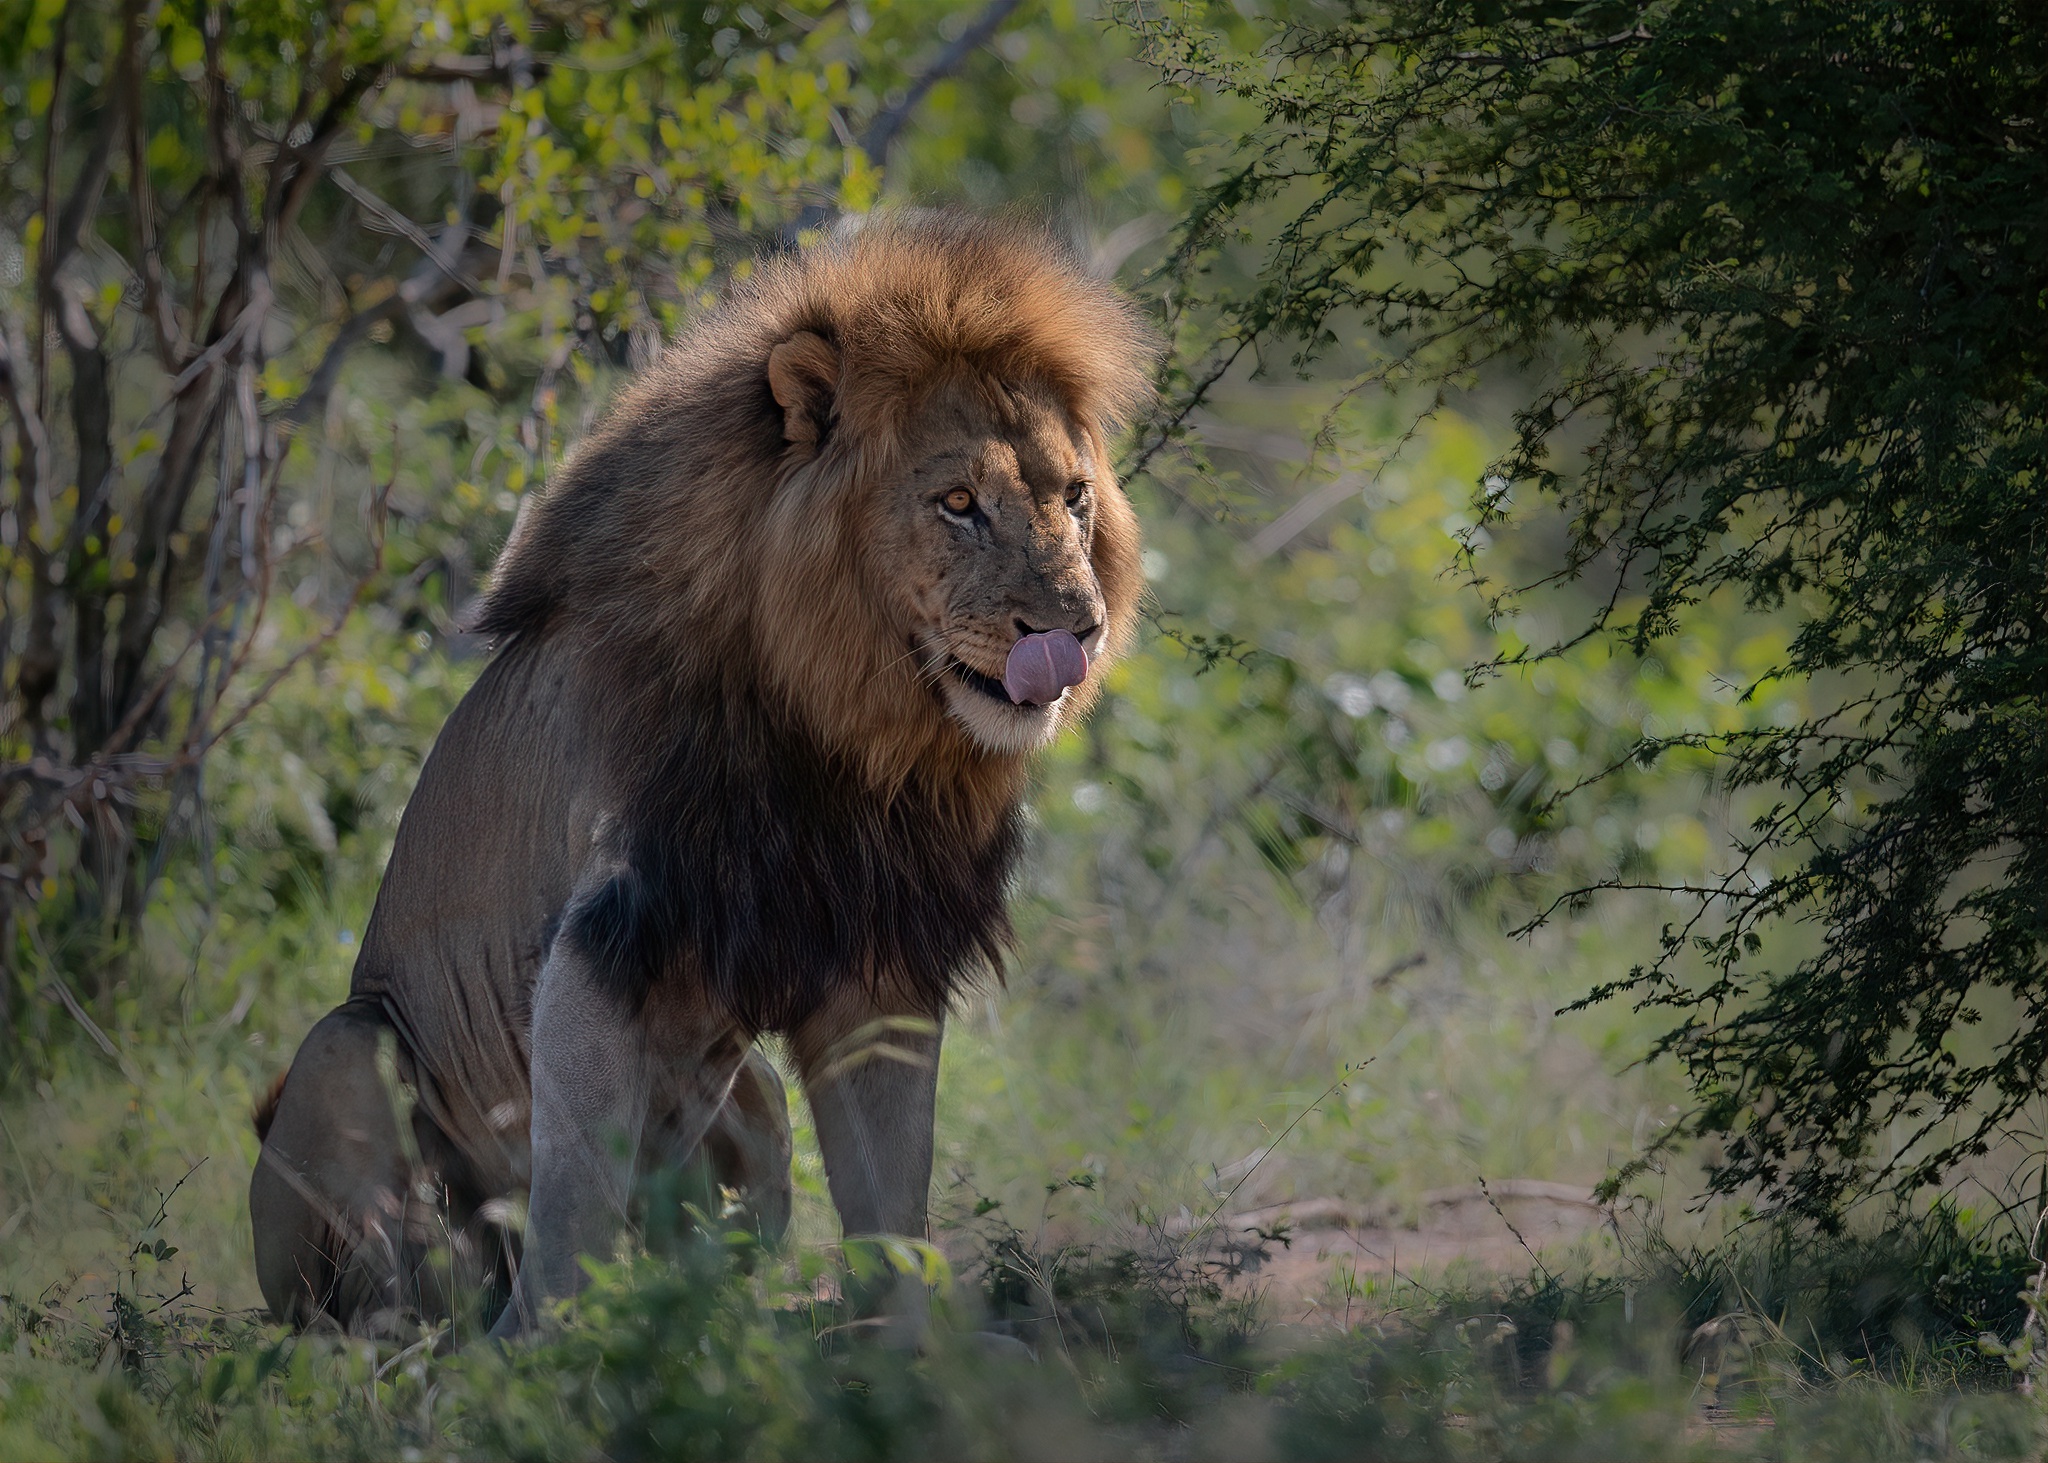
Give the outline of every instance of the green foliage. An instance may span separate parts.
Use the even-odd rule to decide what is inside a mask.
[[[1126,33],[1105,24],[1096,7],[1064,0],[1022,4],[1006,29],[935,86],[919,107],[914,132],[890,158],[889,183],[905,195],[984,210],[1011,207],[1064,215],[1055,225],[1069,228],[1113,272],[1129,254],[1158,239],[1187,196],[1182,109],[1171,108]],[[929,46],[929,13],[913,5],[879,8],[866,45],[903,67]],[[973,12],[963,8],[943,19],[941,35],[961,29]]]
[[[1768,794],[1703,879],[1602,878],[1590,888],[1668,888],[1695,911],[1666,928],[1659,953],[1590,997],[1630,996],[1673,1022],[1652,1049],[1683,1064],[1698,1101],[1666,1139],[1723,1134],[1711,1185],[1828,1215],[1870,1181],[1917,1187],[1984,1152],[2042,1086],[2048,1029],[2035,1015],[2048,981],[2048,728],[2040,693],[2048,649],[2041,458],[2048,447],[2048,259],[2034,201],[2048,182],[2041,135],[2048,38],[2027,6],[1665,0],[1651,5],[1398,1],[1300,13],[1250,56],[1201,23],[1130,13],[1169,78],[1197,93],[1230,93],[1259,112],[1194,208],[1169,266],[1188,339],[1219,342],[1185,376],[1184,415],[1247,357],[1340,358],[1359,326],[1374,334],[1347,394],[1407,382],[1443,388],[1483,371],[1515,392],[1514,435],[1473,503],[1474,534],[1524,522],[1540,539],[1549,502],[1567,527],[1530,580],[1497,591],[1492,610],[1510,622],[1559,580],[1587,580],[1594,603],[1578,625],[1486,658],[1490,668],[1532,667],[1595,635],[1646,656],[1735,603],[1796,622],[1784,654],[1739,683],[1752,703],[1803,684],[1815,699],[1807,715],[1642,738],[1637,763],[1680,749],[1710,752],[1723,786]],[[1255,279],[1232,283],[1240,240],[1256,241]],[[1795,950],[1777,933],[1797,924],[1821,937]],[[1475,536],[1464,555],[1476,572],[1492,564]]]
[[[1365,1325],[1341,1334],[1246,1333],[1176,1251],[1032,1253],[1012,1230],[978,1253],[990,1282],[982,1298],[940,1284],[917,1346],[853,1324],[820,1287],[835,1274],[813,1254],[794,1266],[759,1254],[745,1236],[680,1245],[667,1261],[636,1256],[592,1267],[593,1285],[541,1343],[445,1354],[432,1333],[406,1344],[287,1333],[211,1314],[131,1273],[107,1297],[71,1290],[0,1303],[0,1442],[9,1456],[818,1458],[825,1459],[1264,1456],[1282,1459],[1683,1458],[2016,1458],[2033,1456],[2042,1436],[2038,1410],[2012,1394],[1955,1392],[1937,1363],[1951,1336],[1930,1333],[1911,1359],[1863,1369],[1839,1355],[1879,1315],[1843,1313],[1813,1328],[1795,1304],[1767,1314],[1747,1291],[1732,1300],[1701,1275],[1754,1273],[1761,1257],[1744,1245],[1641,1266],[1622,1281],[1539,1276],[1493,1289],[1403,1289]],[[1908,1286],[1942,1283],[1927,1264],[1990,1259],[1996,1251],[1970,1245],[1952,1215],[1872,1236],[1862,1253],[1920,1258],[1887,1278]],[[1006,1309],[1031,1314],[1035,1353],[978,1326],[1003,1325]],[[1684,1328],[1705,1308],[1717,1327]],[[1029,1296],[1004,1293],[1027,1272]],[[1839,1370],[1822,1392],[1808,1378]]]
[[[0,1050],[15,1046],[19,1000],[33,988],[77,985],[102,1022],[149,989],[143,911],[167,870],[211,884],[216,853],[204,765],[302,658],[328,650],[359,603],[373,604],[387,633],[445,635],[521,501],[560,455],[570,409],[612,368],[646,361],[720,279],[809,210],[868,206],[879,178],[859,149],[841,144],[839,110],[852,105],[854,29],[844,8],[725,16],[717,5],[569,11],[511,3],[396,5],[383,0],[235,6],[40,5],[0,4],[0,123],[23,142],[0,165],[0,457],[11,481],[0,507],[0,950]],[[324,854],[347,801],[283,825]],[[292,752],[281,770],[304,794],[314,783]]]

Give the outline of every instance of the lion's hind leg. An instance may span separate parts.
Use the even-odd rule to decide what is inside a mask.
[[[379,1046],[393,1039],[379,1009],[351,1001],[318,1022],[303,1043],[283,1083],[258,1116],[263,1141],[249,1192],[258,1281],[273,1318],[296,1327],[332,1324],[354,1334],[397,1333],[409,1313],[443,1300],[422,1265],[437,1224],[401,1132],[388,1077],[380,1068]]]

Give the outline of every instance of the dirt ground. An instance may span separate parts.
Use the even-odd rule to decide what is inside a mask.
[[[1243,1294],[1260,1296],[1269,1315],[1282,1322],[1347,1324],[1370,1293],[1384,1292],[1384,1281],[1433,1281],[1461,1274],[1491,1276],[1526,1273],[1543,1264],[1614,1243],[1614,1215],[1584,1188],[1532,1179],[1512,1179],[1424,1194],[1416,1223],[1399,1225],[1386,1213],[1333,1198],[1309,1198],[1219,1217],[1202,1241],[1210,1254],[1242,1266],[1233,1283]]]

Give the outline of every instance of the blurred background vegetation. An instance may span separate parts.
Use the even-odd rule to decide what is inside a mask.
[[[588,6],[470,0],[237,5],[0,0],[0,444],[5,698],[0,753],[0,1454],[481,1455],[2022,1456],[2039,1445],[2028,1303],[2040,1147],[2024,1103],[1988,1153],[1831,1234],[1755,1217],[1745,1194],[1694,1207],[1716,1147],[1666,1141],[1694,1109],[1683,1066],[1639,1062],[1668,1021],[1617,1003],[1559,1011],[1656,957],[1673,899],[1623,888],[1526,929],[1573,889],[1710,883],[1771,790],[1733,785],[1704,739],[1811,721],[1829,683],[1783,676],[1802,606],[1708,600],[1652,646],[1595,637],[1488,678],[1467,673],[1570,638],[1625,581],[1595,565],[1500,618],[1470,576],[1538,580],[1569,556],[1572,519],[1531,499],[1511,527],[1492,514],[1538,362],[1476,362],[1453,381],[1373,379],[1384,339],[1358,310],[1317,320],[1310,348],[1258,329],[1225,371],[1203,372],[1270,275],[1266,243],[1312,196],[1286,181],[1188,240],[1271,113],[1251,88],[1163,77],[1157,17],[1060,0]],[[401,808],[438,726],[483,664],[463,617],[514,519],[615,387],[757,255],[878,204],[1007,209],[1051,228],[1158,308],[1177,342],[1165,384],[1182,420],[1131,447],[1151,592],[1146,632],[1087,731],[1056,749],[1035,791],[1019,950],[1005,988],[967,999],[945,1052],[935,1210],[959,1285],[955,1331],[916,1357],[848,1345],[820,1282],[837,1229],[804,1131],[792,1256],[765,1266],[715,1247],[619,1261],[559,1343],[511,1358],[282,1336],[258,1324],[243,1194],[256,1146],[247,1113],[312,1021],[340,998]],[[1511,1224],[1513,1180],[1591,1188],[1634,1164],[1615,1219],[1549,1249]],[[1355,13],[1285,5],[1202,11],[1181,34],[1229,58]],[[1422,1258],[1326,1262],[1283,1284],[1313,1201]],[[1430,1219],[1464,1196],[1509,1251],[1460,1244]],[[972,1344],[986,1325],[1026,1337],[1041,1360],[1021,1366]],[[1795,923],[1763,932],[1774,958],[1802,960],[1822,937]]]

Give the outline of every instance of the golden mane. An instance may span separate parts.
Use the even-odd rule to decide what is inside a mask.
[[[935,391],[965,385],[996,398],[1016,389],[1050,396],[1092,440],[1106,479],[1106,436],[1149,397],[1154,340],[1131,303],[1038,230],[951,214],[877,216],[824,243],[767,259],[624,394],[523,517],[501,558],[477,628],[498,638],[577,633],[621,672],[621,716],[644,717],[654,686],[739,681],[770,691],[817,734],[888,783],[937,758],[959,775],[980,761],[919,695],[902,652],[859,591],[862,576],[889,569],[865,563],[859,501],[900,463],[905,427]],[[789,442],[768,378],[768,353],[804,331],[824,338],[840,359],[834,414],[822,445]],[[1110,653],[1126,645],[1139,594],[1136,525],[1112,481],[1091,555],[1110,611]]]

